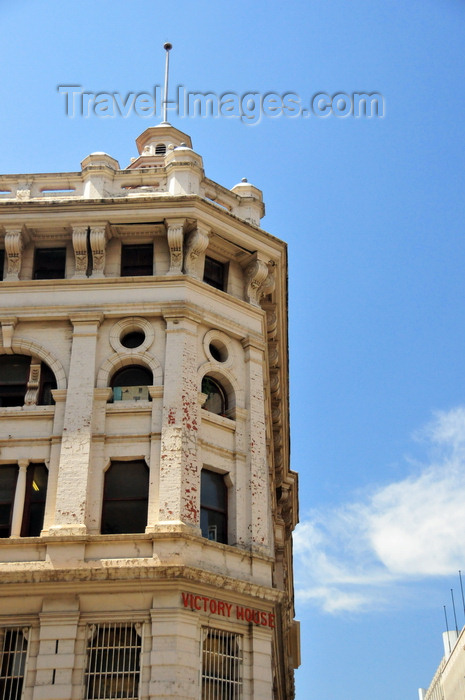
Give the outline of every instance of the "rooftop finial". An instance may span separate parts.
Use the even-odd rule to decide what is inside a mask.
[[[169,64],[169,52],[172,48],[172,44],[168,42],[164,43],[164,48],[166,52],[165,69],[164,97],[163,98],[163,119],[162,124],[168,124],[167,117],[168,92],[168,86]]]

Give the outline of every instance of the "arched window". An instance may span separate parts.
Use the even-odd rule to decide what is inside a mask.
[[[113,388],[113,401],[130,400],[136,401],[141,400],[150,400],[150,396],[147,387],[152,385],[153,381],[153,376],[151,371],[144,367],[137,365],[132,365],[121,368],[113,377],[111,384]]]
[[[217,542],[227,543],[227,487],[223,475],[206,469],[202,469],[201,474],[201,490],[200,494],[201,508],[201,517],[200,521],[202,536]]]
[[[161,143],[156,145],[155,154],[158,155],[165,155],[166,153],[166,145]]]
[[[113,461],[105,475],[101,530],[101,534],[113,534],[145,532],[147,521],[149,476],[149,470],[144,460],[135,460],[133,461]]]
[[[0,355],[0,407],[13,406],[21,406],[25,404],[26,391],[28,395],[27,404],[49,405],[53,404],[52,390],[57,388],[55,376],[53,372],[45,363],[25,355]]]
[[[202,381],[201,392],[207,395],[207,399],[203,405],[204,409],[218,415],[225,415],[228,408],[227,396],[225,391],[219,382],[208,375],[205,375]]]

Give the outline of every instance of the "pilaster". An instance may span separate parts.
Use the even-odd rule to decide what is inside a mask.
[[[67,396],[60,456],[54,524],[50,529],[50,534],[82,534],[86,532],[85,519],[92,433],[92,415],[95,377],[95,364],[97,333],[101,320],[101,315],[81,313],[70,318],[73,328],[73,334]]]
[[[167,324],[166,335],[166,358],[161,439],[159,502],[159,523],[184,524],[198,529],[200,516],[200,468],[197,445],[200,422],[200,407],[198,401],[197,368],[197,333],[198,321],[184,317],[181,310],[179,316],[174,315],[165,316]]]

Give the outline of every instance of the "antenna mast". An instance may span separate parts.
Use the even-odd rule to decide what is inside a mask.
[[[169,63],[169,52],[172,48],[172,44],[168,42],[164,43],[164,48],[166,52],[165,67],[164,97],[163,98],[163,119],[162,124],[168,124],[167,117],[168,92]]]

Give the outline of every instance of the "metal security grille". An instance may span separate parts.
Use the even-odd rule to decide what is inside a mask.
[[[115,700],[120,699],[137,700],[139,696],[140,662],[141,646],[141,624],[119,623],[103,623],[93,624],[88,627],[87,660],[85,679],[85,700]]]
[[[202,700],[242,700],[242,636],[235,633],[209,628],[203,628],[202,673]]]
[[[27,651],[27,640],[28,628],[14,627],[10,628],[0,628],[0,700],[20,700],[22,694],[23,682],[25,671]]]

